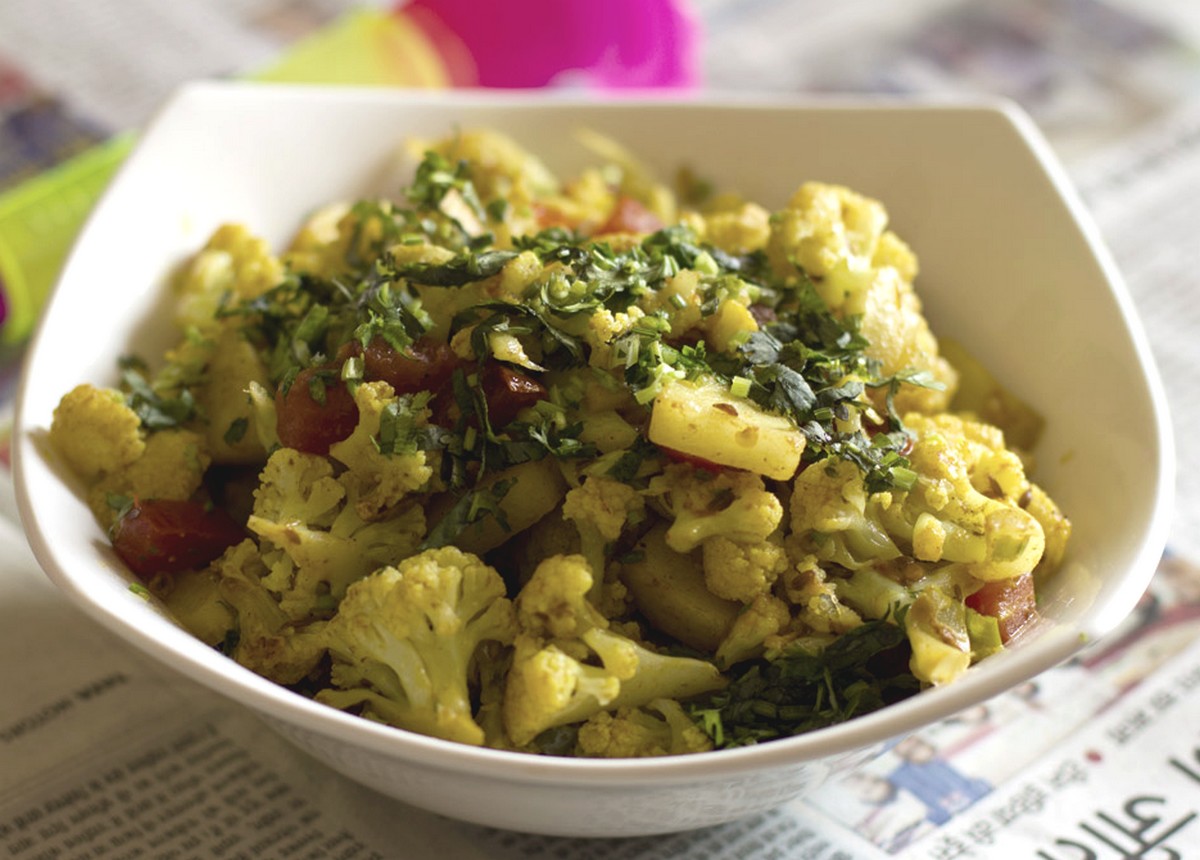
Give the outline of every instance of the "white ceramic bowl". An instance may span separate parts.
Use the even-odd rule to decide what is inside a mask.
[[[91,616],[176,669],[256,711],[302,748],[359,781],[422,808],[496,827],[583,837],[651,834],[714,824],[776,806],[819,785],[828,775],[877,754],[888,740],[988,698],[1064,660],[1127,615],[1146,586],[1164,546],[1172,481],[1172,450],[1162,392],[1130,300],[1097,235],[1043,141],[1022,113],[1005,104],[754,100],[589,102],[528,97],[333,89],[298,89],[207,83],[186,87],[161,112],[97,209],[62,275],[28,356],[15,441],[20,508],[33,549],[49,576]],[[398,140],[482,125],[506,130],[565,173],[590,160],[571,133],[586,126],[623,141],[666,177],[683,161],[723,186],[777,206],[806,178],[843,183],[885,201],[897,232],[916,249],[923,267],[917,283],[935,330],[960,339],[1048,419],[1036,476],[1070,515],[1075,529],[1067,564],[1044,595],[1040,627],[1010,650],[971,669],[963,680],[842,725],[762,746],[663,760],[599,761],[535,757],[467,747],[391,729],[324,707],[256,676],[189,636],[155,607],[127,590],[130,579],[74,488],[43,444],[59,396],[80,382],[113,383],[115,358],[135,346],[147,355],[164,346],[165,327],[156,321],[165,273],[224,220],[240,220],[279,244],[318,203],[380,190]]]

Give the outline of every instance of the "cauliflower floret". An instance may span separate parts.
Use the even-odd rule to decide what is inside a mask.
[[[711,739],[685,712],[678,702],[667,699],[656,699],[639,708],[620,708],[613,712],[604,711],[590,718],[579,729],[575,754],[583,757],[624,758],[675,755],[708,751],[713,747]]]
[[[777,529],[783,517],[783,509],[779,499],[766,489],[761,477],[750,472],[734,470],[722,470],[716,474],[685,464],[670,464],[662,474],[652,479],[648,491],[651,496],[663,499],[673,522],[666,535],[666,542],[676,552],[689,553],[708,538],[719,535],[740,543],[748,544],[761,543]]]
[[[894,407],[901,412],[916,411],[928,413],[942,412],[947,409],[958,383],[958,373],[940,353],[938,343],[923,314],[921,301],[909,283],[893,267],[874,270],[865,293],[859,331],[868,341],[867,356],[880,362],[882,375],[889,375],[912,370],[926,371],[939,387],[920,386],[909,384],[901,385],[894,398]],[[877,407],[884,406],[884,397],[882,391],[873,394]]]
[[[559,181],[539,159],[508,136],[491,129],[467,129],[423,148],[434,151],[452,163],[466,160],[470,177],[481,199],[488,200],[498,197],[526,202],[536,195],[553,193],[558,189]]]
[[[1030,484],[1027,503],[1023,497],[1018,503],[1041,523],[1045,538],[1046,545],[1042,558],[1034,572],[1039,576],[1046,576],[1058,569],[1064,557],[1072,528],[1071,523],[1045,491],[1035,484]]]
[[[284,269],[279,260],[272,255],[266,241],[254,235],[242,224],[229,223],[221,226],[214,232],[202,250],[197,253],[180,272],[175,282],[177,297],[176,319],[181,326],[194,326],[200,330],[211,329],[222,324],[215,312],[230,295],[236,300],[255,298],[275,286],[282,280]]]
[[[542,561],[517,597],[516,606],[518,620],[522,631],[544,639],[577,639],[591,629],[608,627],[608,621],[588,599],[588,594],[593,584],[592,570],[584,557],[577,555],[555,555]]]
[[[613,352],[612,345],[617,339],[631,331],[635,324],[645,316],[645,312],[635,304],[625,311],[615,312],[602,307],[593,312],[588,318],[584,337],[589,349],[589,364],[593,367],[605,370],[613,368],[617,365]]]
[[[347,472],[343,479],[349,489],[360,517],[365,520],[377,519],[382,512],[395,505],[408,495],[424,488],[432,476],[432,468],[427,464],[425,452],[418,450],[411,453],[393,453],[382,450],[378,441],[383,414],[398,401],[391,386],[384,382],[369,382],[357,385],[354,396],[359,412],[358,423],[350,436],[330,447],[330,456],[347,467]],[[425,409],[416,419],[424,421],[429,413]]]
[[[702,545],[703,568],[708,589],[718,597],[748,603],[770,590],[775,581],[788,567],[787,554],[781,544],[769,541],[754,543],[740,543],[721,535],[716,535],[705,540]]]
[[[147,437],[142,455],[132,463],[112,474],[103,477],[89,492],[89,505],[102,522],[109,522],[113,511],[108,499],[115,496],[151,499],[185,500],[191,498],[201,487],[204,474],[211,461],[207,451],[204,438],[196,432],[182,429],[160,430]]]
[[[791,621],[791,613],[786,603],[770,594],[761,594],[738,615],[728,633],[717,648],[715,657],[717,665],[724,669],[744,660],[756,658],[763,654],[767,640],[785,630]]]
[[[267,678],[281,684],[295,684],[311,673],[325,653],[322,635],[323,622],[299,625],[282,610],[274,596],[261,584],[268,571],[253,541],[246,539],[226,551],[209,569],[218,579],[216,587],[222,601],[234,610],[235,626],[225,639],[234,643],[229,654],[238,663]]]
[[[326,458],[282,448],[273,454],[262,474],[255,495],[254,513],[247,519],[247,527],[260,538],[263,559],[270,571],[263,576],[263,585],[276,596],[281,610],[290,618],[298,620],[329,615],[350,586],[382,565],[393,564],[411,555],[419,545],[426,527],[423,509],[414,505],[396,507],[383,519],[363,522],[354,506],[346,504],[347,494]]]
[[[604,565],[596,563],[603,559],[605,545],[616,541],[628,524],[639,522],[644,513],[644,498],[634,486],[600,475],[586,477],[582,484],[567,493],[562,506],[562,517],[575,523],[580,533],[584,553],[595,570],[602,570]]]
[[[797,191],[785,209],[773,215],[768,257],[776,273],[785,278],[795,275],[797,267],[811,277],[819,295],[836,315],[860,318],[860,331],[870,344],[866,354],[880,361],[885,375],[916,369],[928,371],[941,385],[941,389],[903,385],[895,396],[898,410],[945,411],[958,379],[953,367],[939,355],[937,341],[930,330],[911,282],[916,273],[916,259],[902,241],[886,230],[888,215],[880,203],[841,186],[807,182]]]
[[[484,743],[484,731],[473,719],[469,683],[470,668],[478,647],[485,641],[512,643],[516,630],[514,611],[499,573],[476,557],[452,547],[442,547],[408,558],[393,567],[385,567],[351,586],[323,633],[334,660],[331,675],[333,688],[318,692],[317,700],[339,707],[362,703],[365,715],[415,732],[476,745]]]
[[[908,459],[918,478],[910,490],[867,495],[860,472],[852,463],[832,459],[811,466],[795,479],[791,509],[792,540],[805,552],[852,569],[906,555],[923,562],[960,562],[975,576],[984,580],[1008,579],[1035,569],[1045,549],[1045,535],[1038,520],[1004,493],[1005,486],[1015,492],[1028,487],[1018,460],[982,442],[1001,443],[974,424],[952,416],[927,417],[913,414],[906,417],[905,424],[917,439]],[[975,484],[984,483],[993,495],[984,495]]]
[[[707,661],[658,654],[609,628],[608,620],[586,599],[594,578],[586,560],[581,556],[555,556],[539,565],[516,599],[519,632],[504,695],[503,713],[506,732],[517,747],[526,747],[545,730],[588,719],[607,707],[637,707],[659,698],[682,699],[720,688],[725,682],[716,667]]]
[[[260,518],[280,523],[297,522],[310,526],[328,528],[336,517],[346,491],[333,475],[332,467],[326,458],[283,447],[271,455],[259,476],[259,486],[254,493],[254,514]]]
[[[530,746],[537,736],[548,729],[585,720],[613,703],[620,692],[622,677],[631,677],[630,659],[621,659],[612,665],[590,665],[568,654],[554,644],[547,644],[536,637],[522,633],[516,636],[512,665],[507,676],[502,707],[503,723],[507,735],[517,747]]]
[[[858,613],[841,602],[835,587],[813,556],[806,556],[788,570],[781,579],[781,593],[796,611],[796,618],[807,630],[818,633],[844,633],[860,625],[862,620]]]
[[[562,518],[574,523],[580,538],[579,548],[592,570],[598,573],[589,597],[610,617],[621,614],[626,607],[629,593],[624,585],[610,573],[608,558],[610,548],[620,537],[627,525],[639,523],[645,517],[645,501],[641,493],[628,484],[599,475],[586,477],[582,485],[567,492],[562,508]]]
[[[880,203],[842,186],[808,181],[797,190],[784,209],[773,216],[771,234],[767,247],[768,257],[776,273],[783,278],[793,275],[797,266],[814,278],[822,279],[839,269],[862,271],[870,268],[880,238],[886,227],[888,215]],[[831,293],[823,295],[830,307],[838,311],[846,301],[854,301],[851,295]],[[849,313],[857,312],[852,304]]]
[[[117,390],[95,387],[86,383],[78,386],[63,397],[54,411],[49,433],[51,442],[73,472],[87,482],[92,482],[103,475],[115,472],[131,464],[141,456],[145,448],[139,416],[127,406],[124,395]]]
[[[1008,579],[1031,571],[1039,564],[1045,548],[1045,535],[1038,520],[1019,506],[1019,501],[1004,494],[1005,486],[1022,494],[1027,486],[1019,461],[979,441],[990,437],[976,424],[950,416],[927,417],[910,414],[904,422],[917,438],[908,459],[919,477],[913,488],[879,511],[881,520],[891,535],[909,540],[914,558],[928,562],[951,561],[964,563],[972,574],[982,580]],[[986,484],[995,495],[983,495],[972,478],[983,467]],[[1001,444],[998,436],[991,439],[992,444]]]
[[[734,208],[728,208],[704,214],[704,240],[730,254],[747,254],[765,248],[770,238],[770,214],[763,206],[750,202],[743,202]]]
[[[832,562],[851,569],[875,562],[899,557],[901,552],[879,519],[879,509],[886,496],[868,494],[862,473],[853,462],[831,457],[808,466],[796,478],[789,507],[791,531],[788,542],[797,548],[798,555],[811,554],[821,561]]]

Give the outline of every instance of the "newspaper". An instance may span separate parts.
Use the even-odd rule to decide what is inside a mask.
[[[0,858],[563,858],[567,860],[654,860],[667,857],[840,860],[1031,857],[1043,859],[1200,857],[1200,461],[1200,449],[1183,443],[1179,451],[1179,509],[1167,554],[1147,594],[1122,629],[1062,667],[900,742],[874,762],[781,809],[720,827],[663,837],[585,841],[524,835],[451,821],[384,798],[307,758],[244,710],[179,676],[109,635],[69,605],[40,574],[15,524],[10,489],[0,484],[0,691]],[[1190,381],[1200,376],[1200,308],[1190,297],[1200,282],[1200,20],[1188,0],[1136,5],[1074,0],[913,1],[901,16],[875,0],[820,4],[807,0],[698,0],[692,5],[706,27],[704,65],[708,86],[725,90],[978,91],[1012,96],[1028,108],[1062,156],[1106,236],[1135,298],[1166,381],[1178,437],[1187,440],[1198,416]],[[77,148],[144,121],[159,97],[184,78],[243,70],[345,9],[333,0],[215,0],[205,5],[142,1],[7,0],[0,8],[0,68],[21,90],[0,88],[0,117],[7,120],[35,94],[49,107],[42,148],[20,149],[11,121],[0,125],[0,183],[19,181]],[[147,44],[182,28],[193,34],[199,52],[158,61],[152,80],[122,66],[128,44]],[[86,7],[89,21],[110,21],[87,36],[64,32],[60,23]],[[92,88],[102,76],[139,88],[116,104]],[[58,69],[37,46],[57,39],[78,56]]]

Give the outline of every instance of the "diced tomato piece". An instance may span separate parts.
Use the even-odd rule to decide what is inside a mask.
[[[533,215],[539,229],[547,229],[553,227],[566,227],[574,229],[577,225],[562,211],[539,202],[532,202],[531,207]]]
[[[688,464],[692,466],[706,471],[715,473],[723,470],[727,468],[720,464],[710,460],[685,453],[681,451],[663,446],[659,446],[668,459],[676,462]]]
[[[748,311],[759,326],[762,327],[777,321],[777,314],[774,308],[763,304],[755,303],[748,306]]]
[[[488,416],[490,424],[495,428],[501,428],[513,421],[520,410],[532,406],[549,395],[546,387],[536,379],[502,364],[493,362],[486,365],[482,374],[482,386],[488,406]]]
[[[228,548],[244,539],[244,531],[224,509],[184,500],[149,499],[136,501],[118,521],[113,530],[112,543],[117,554],[139,578],[147,581],[158,575],[200,568],[217,558]]]
[[[663,228],[663,222],[643,204],[634,198],[624,195],[619,197],[613,210],[608,219],[596,232],[597,234],[614,233],[651,233]]]
[[[434,392],[429,404],[431,412],[430,423],[447,428],[453,427],[460,414],[455,400],[453,383],[452,379],[447,381]]]
[[[319,377],[316,369],[309,368],[299,372],[285,395],[281,390],[276,393],[277,433],[283,446],[310,453],[326,455],[331,445],[348,437],[357,425],[358,411],[352,395],[343,383],[336,378]],[[314,399],[314,393],[319,393],[319,399]]]
[[[369,381],[379,380],[389,383],[398,394],[411,394],[423,391],[436,391],[448,380],[453,372],[462,362],[448,344],[425,338],[416,341],[402,352],[395,349],[381,338],[375,338],[363,352],[364,378]]]
[[[997,618],[1002,642],[1007,643],[1030,621],[1036,616],[1036,598],[1033,574],[1024,574],[1011,579],[988,582],[983,587],[966,598],[966,605],[983,615]]]

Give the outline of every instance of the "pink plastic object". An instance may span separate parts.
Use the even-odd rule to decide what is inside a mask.
[[[699,83],[696,54],[700,28],[682,0],[507,0],[503,3],[474,0],[412,0],[397,6],[397,12],[422,29],[440,51],[454,85],[500,88],[530,88],[552,86],[575,86],[600,89],[689,88]]]

